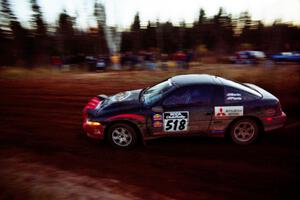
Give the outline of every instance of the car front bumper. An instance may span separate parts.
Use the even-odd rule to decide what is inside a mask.
[[[89,138],[90,137],[96,139],[104,139],[104,132],[105,126],[98,122],[94,122],[87,120],[83,122],[83,128]]]
[[[90,121],[89,117],[88,119],[88,114],[87,114],[89,109],[95,109],[100,103],[101,105],[101,100],[97,97],[93,97],[88,103],[83,110],[83,123],[82,125],[84,130],[88,137],[94,138],[97,139],[104,139],[104,132],[105,126],[99,122],[94,121]]]

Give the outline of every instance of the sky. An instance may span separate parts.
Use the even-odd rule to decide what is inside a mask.
[[[103,3],[106,7],[107,21],[108,25],[116,25],[121,28],[125,28],[129,27],[133,20],[135,14],[139,12],[142,25],[147,23],[149,21],[170,21],[177,24],[183,21],[190,23],[194,22],[198,17],[200,8],[203,8],[206,12],[207,16],[212,16],[216,14],[221,6],[223,7],[227,13],[231,13],[236,18],[241,12],[248,11],[254,20],[263,20],[265,23],[270,24],[275,20],[279,19],[283,22],[289,22],[300,25],[300,0],[96,0]],[[91,26],[95,26],[95,21],[93,18],[93,9],[95,0],[37,0],[43,12],[45,20],[49,23],[54,23],[57,21],[59,13],[64,9],[72,16],[77,17],[77,26],[84,29]],[[29,0],[11,0],[12,7],[20,21],[26,24],[32,14],[30,7]]]

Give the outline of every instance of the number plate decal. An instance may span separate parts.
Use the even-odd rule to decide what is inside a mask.
[[[165,112],[163,113],[163,117],[164,131],[167,132],[174,132],[187,131],[188,127],[189,117],[189,112],[187,111],[177,111],[173,112]]]

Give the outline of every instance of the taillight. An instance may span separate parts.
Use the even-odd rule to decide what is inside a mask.
[[[282,112],[280,103],[278,102],[277,104],[271,107],[265,109],[264,112],[265,115],[271,117],[279,115],[281,115]]]

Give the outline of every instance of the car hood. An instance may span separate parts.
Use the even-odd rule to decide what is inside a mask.
[[[123,110],[128,110],[140,107],[142,104],[139,99],[139,94],[140,96],[141,89],[137,89],[139,90],[134,90],[122,92],[112,96],[105,98],[98,111],[98,113],[104,113],[119,112]]]
[[[139,102],[139,95],[141,91],[141,89],[137,89],[139,90],[134,90],[122,92],[112,96],[108,97],[109,98],[109,102],[112,103],[129,102],[127,103],[132,102]]]

